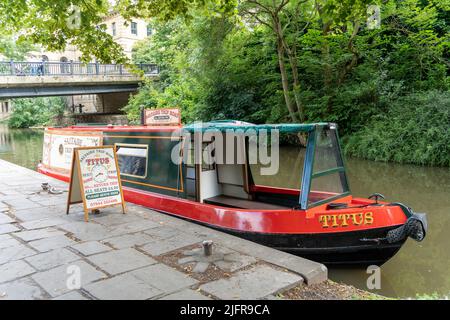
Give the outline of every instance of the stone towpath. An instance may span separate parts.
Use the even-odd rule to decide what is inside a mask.
[[[266,299],[277,298],[278,294],[297,286],[318,283],[327,279],[327,270],[323,265],[266,247],[133,204],[127,202],[127,214],[121,214],[119,208],[102,209],[98,215],[91,215],[90,222],[84,222],[81,205],[72,206],[69,216],[65,214],[67,192],[60,194],[51,194],[41,189],[41,183],[46,182],[60,190],[66,190],[69,185],[28,169],[0,160],[0,300],[13,299],[241,299]],[[202,244],[206,240],[213,240],[213,254],[207,257],[203,255]]]

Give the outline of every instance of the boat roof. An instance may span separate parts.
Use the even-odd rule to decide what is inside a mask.
[[[231,120],[220,120],[218,121],[213,121],[204,123],[202,122],[190,124],[183,127],[183,130],[191,132],[210,131],[218,130],[219,131],[234,131],[238,130],[240,131],[253,130],[257,131],[266,130],[268,131],[273,130],[277,130],[284,133],[309,132],[313,130],[317,127],[324,127],[329,126],[335,124],[329,123],[319,123],[297,124],[290,123],[286,124],[265,124],[257,125],[250,123],[241,121]]]
[[[264,124],[258,125],[247,122],[232,120],[219,120],[215,121],[194,123],[183,126],[144,126],[140,125],[136,126],[118,125],[92,124],[86,124],[64,127],[56,127],[46,128],[49,130],[85,131],[104,132],[171,132],[181,130],[189,132],[220,131],[241,131],[254,130],[258,132],[262,130],[270,131],[271,130],[277,130],[284,133],[309,132],[313,130],[317,127],[327,127],[335,124],[332,123],[319,123],[297,124],[288,123],[286,124]]]
[[[79,125],[64,127],[51,127],[46,129],[49,130],[61,131],[59,130],[68,131],[77,131],[100,132],[171,132],[181,130],[183,126],[143,126],[139,125],[135,126],[119,125],[105,125],[98,124],[94,125]]]

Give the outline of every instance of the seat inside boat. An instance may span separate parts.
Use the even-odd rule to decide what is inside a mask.
[[[249,166],[245,157],[245,151],[238,153],[237,150],[238,146],[233,146],[236,148],[233,153],[235,156],[234,163],[229,164],[208,162],[194,165],[187,165],[186,182],[186,188],[187,198],[203,203],[233,208],[268,210],[288,210],[298,206],[299,190],[290,190],[281,188],[265,187],[258,188],[253,181]],[[214,141],[206,141],[203,146],[203,151],[210,144],[214,143]],[[243,149],[245,144],[241,143],[240,147]],[[191,148],[193,147],[193,143],[191,143]],[[205,163],[214,163],[209,165]],[[190,153],[192,156],[192,148]]]
[[[223,195],[219,195],[211,198],[203,199],[204,203],[218,205],[235,208],[248,209],[274,210],[278,210],[282,209],[283,210],[290,209],[290,207],[286,206],[279,205],[252,200],[248,200],[229,196]]]

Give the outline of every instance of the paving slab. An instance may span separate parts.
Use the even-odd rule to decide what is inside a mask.
[[[18,261],[14,261],[0,265],[0,283],[1,283],[13,280],[17,278],[23,277],[31,274],[35,272],[35,269],[33,268],[28,264],[22,260],[16,260]]]
[[[153,241],[152,237],[144,233],[136,233],[134,234],[127,234],[110,238],[104,239],[106,240],[102,241],[110,244],[114,247],[118,249],[128,248],[136,246],[141,246]]]
[[[301,276],[288,272],[278,270],[268,266],[262,266],[260,265],[244,271],[239,272],[227,279],[222,279],[205,284],[200,287],[200,289],[221,299],[229,300],[236,299],[242,299],[246,300],[253,299],[261,299],[267,296],[290,288],[303,282],[303,278]]]
[[[76,250],[85,256],[87,256],[112,250],[112,248],[105,245],[97,241],[89,241],[83,243],[77,244],[72,246],[72,248]]]
[[[82,287],[88,292],[95,297],[102,300],[144,300],[156,297],[162,295],[162,291],[127,273],[127,274],[120,275],[112,278],[96,282]]]
[[[20,244],[20,242],[9,235],[7,234],[2,234],[4,235],[0,235],[0,249],[6,248],[12,246],[14,246]]]
[[[45,219],[35,220],[21,223],[21,226],[25,229],[31,230],[32,229],[41,229],[43,228],[55,226],[67,223],[67,221],[63,219],[59,218],[47,218]]]
[[[50,196],[49,198],[32,201],[42,206],[48,206],[63,205],[67,204],[67,199],[65,198]]]
[[[128,248],[126,249],[110,251],[105,253],[101,253],[96,255],[90,256],[87,259],[97,266],[109,273],[109,274],[114,275],[146,266],[157,263],[155,260],[132,248]]]
[[[3,202],[10,206],[12,209],[17,210],[25,209],[38,208],[42,208],[42,205],[24,198],[20,198],[18,199],[14,199],[4,200]]]
[[[15,226],[11,224],[1,224],[0,227],[0,235],[3,234],[9,233],[21,230]]]
[[[0,286],[0,301],[5,300],[40,300],[48,298],[48,294],[43,290],[29,277],[24,278],[2,284]]]
[[[72,222],[58,226],[58,228],[65,230],[74,234],[74,236],[83,241],[97,240],[101,240],[105,238],[112,236],[109,231],[105,226],[98,224],[94,222],[89,222],[87,223],[83,221],[77,222]]]
[[[182,234],[178,233],[177,235],[166,239],[155,240],[146,245],[141,247],[141,249],[154,256],[158,256],[180,248],[201,242],[205,239],[199,237],[195,237],[187,234]]]
[[[15,221],[5,214],[1,213],[0,214],[0,225],[3,224],[8,224],[10,223],[15,222]]]
[[[241,254],[237,252],[233,252],[226,255],[224,260],[216,261],[214,264],[221,269],[227,272],[235,272],[235,271],[246,267],[257,262],[258,261],[256,258],[246,255]]]
[[[155,222],[148,220],[138,220],[140,221],[129,222],[131,223],[126,223],[115,226],[110,227],[108,228],[111,235],[111,236],[115,236],[143,231],[154,228],[158,226]]]
[[[67,293],[52,299],[53,300],[90,300],[84,296],[79,292],[77,291],[71,291]]]
[[[11,196],[18,196],[23,197],[23,193],[21,193],[13,189],[9,188],[2,188],[1,190],[2,195]],[[3,181],[4,181],[8,178],[14,178],[14,176],[4,175],[2,174]]]
[[[156,240],[162,240],[166,239],[171,238],[180,234],[180,230],[170,227],[159,225],[158,226],[158,227],[143,231],[152,237]]]
[[[41,207],[43,208],[38,208],[12,211],[12,215],[13,215],[17,218],[23,222],[35,220],[39,220],[48,218],[53,216],[57,214],[57,209],[54,207]]]
[[[51,237],[33,241],[29,242],[28,245],[29,245],[35,249],[40,252],[46,252],[52,250],[69,246],[76,244],[77,242],[63,235],[52,237]]]
[[[82,287],[94,281],[105,278],[105,274],[97,270],[89,264],[81,260],[74,261],[68,264],[57,267],[44,272],[39,272],[32,276],[33,279],[53,297],[58,297],[74,289],[75,288],[69,288],[67,284],[74,275],[73,271],[69,267],[77,266],[79,269],[81,287]]]
[[[124,214],[116,207],[112,207],[114,208],[110,208],[100,209],[101,214],[96,214],[91,216],[91,220],[92,220],[105,226],[111,226],[138,221],[146,221],[136,215]],[[128,205],[127,208],[128,211]]]
[[[187,275],[165,265],[161,264],[156,264],[148,267],[142,268],[131,272],[132,275],[146,283],[150,284],[150,285],[159,289],[165,293],[172,293],[191,286],[198,283],[198,281],[192,278]]]
[[[61,248],[42,253],[26,258],[26,261],[35,268],[42,271],[46,270],[68,263],[79,259],[79,256],[64,248]]]
[[[64,235],[65,233],[63,232],[50,227],[50,228],[41,229],[35,230],[31,230],[23,231],[15,233],[15,235],[25,241],[31,241],[46,238]]]
[[[170,294],[159,299],[160,300],[212,300],[212,299],[206,296],[195,290],[189,289],[185,289],[171,294]]]
[[[19,243],[19,244],[13,246],[9,246],[2,249],[0,249],[0,264],[16,260],[19,260],[36,254],[37,252],[31,249],[24,245]]]

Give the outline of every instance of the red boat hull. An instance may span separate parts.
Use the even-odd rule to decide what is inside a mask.
[[[407,217],[399,206],[375,206],[359,207],[374,202],[366,199],[354,199],[350,196],[338,200],[349,204],[349,208],[341,209],[327,209],[327,204],[306,210],[273,210],[241,209],[231,208],[202,203],[132,188],[123,187],[125,201],[127,201],[188,220],[268,246],[328,264],[382,264],[394,255],[400,248],[406,239],[393,243],[388,243],[378,240],[386,237],[388,231],[403,225],[407,221]],[[39,166],[38,171],[54,178],[68,182],[70,177]]]

